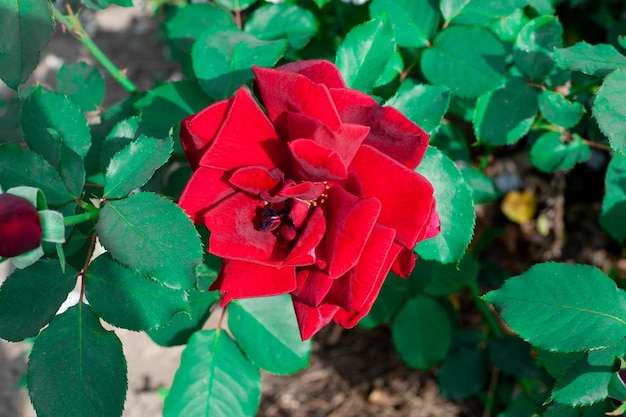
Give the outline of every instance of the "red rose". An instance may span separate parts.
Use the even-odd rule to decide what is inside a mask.
[[[439,220],[433,215],[435,203],[431,184],[414,170],[421,160],[428,145],[428,134],[395,109],[378,105],[370,96],[346,87],[336,67],[327,61],[304,61],[285,65],[276,69],[255,68],[256,84],[265,113],[246,88],[239,89],[233,98],[216,103],[183,121],[180,140],[195,172],[181,195],[179,204],[197,224],[204,222],[210,231],[209,252],[223,258],[223,268],[212,289],[220,288],[224,305],[231,299],[291,293],[302,337],[308,339],[332,319],[343,327],[352,327],[369,311],[390,268],[405,277],[414,267],[414,245],[434,232],[430,226]]]
[[[40,244],[42,237],[42,229],[41,220],[37,210],[29,201],[23,198],[9,193],[0,194],[0,257],[14,257],[37,248]]]

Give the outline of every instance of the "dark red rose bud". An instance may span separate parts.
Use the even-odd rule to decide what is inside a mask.
[[[42,229],[41,220],[37,210],[28,200],[8,193],[0,194],[0,257],[14,257],[39,247],[42,237]]]

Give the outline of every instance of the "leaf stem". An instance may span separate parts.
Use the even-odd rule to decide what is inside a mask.
[[[90,211],[92,212],[87,212],[71,216],[64,217],[64,225],[67,226],[74,225],[97,219],[99,215],[99,211]]]
[[[480,298],[478,285],[474,284],[470,288],[472,296],[474,303],[483,317],[488,328],[491,333],[496,337],[501,337],[504,333],[500,326],[498,321],[490,309],[485,301]]]
[[[58,21],[71,32],[74,37],[79,41],[115,80],[119,83],[130,93],[137,92],[137,87],[120,71],[91,39],[72,10],[68,3],[66,5],[68,12],[68,16],[63,15],[56,7],[52,7],[54,18]]]
[[[590,147],[610,152],[612,151],[612,147],[598,143],[591,140],[585,139],[583,139],[582,142]]]
[[[88,269],[95,247],[96,240],[97,236],[95,232],[90,236],[90,245],[86,255],[85,262],[83,267],[79,274],[81,278],[81,285],[80,292],[79,305],[83,303],[85,291],[85,284],[86,280],[85,280]]]

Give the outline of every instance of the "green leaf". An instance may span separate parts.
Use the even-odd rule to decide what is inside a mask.
[[[244,10],[255,4],[259,0],[215,0],[215,3],[231,11]]]
[[[374,89],[383,88],[389,84],[391,84],[395,79],[399,77],[404,70],[404,63],[401,52],[397,49],[392,55],[380,76],[377,80],[374,85]],[[397,88],[397,86],[394,86],[393,89]]]
[[[101,243],[109,252],[115,260],[138,271],[139,273],[155,278],[158,282],[176,289],[191,289],[195,282],[195,267],[202,262],[202,246],[197,232],[187,215],[171,201],[150,193],[139,193],[121,200],[108,202],[101,210],[95,228]]]
[[[93,313],[88,305],[78,304],[53,319],[49,326],[37,337],[29,357],[27,373],[28,389],[31,401],[39,416],[108,417],[118,417],[122,414],[127,389],[126,364],[121,343],[115,334],[102,328],[97,316]]]
[[[172,138],[160,139],[156,139],[140,135],[137,139],[113,156],[106,170],[105,177],[104,197],[111,199],[125,197],[133,190],[144,185],[152,176],[156,170],[168,160],[173,148]]]
[[[584,106],[578,102],[572,102],[560,94],[549,90],[544,90],[539,94],[538,101],[539,109],[543,116],[551,123],[567,128],[574,127],[580,120],[585,110]]]
[[[440,392],[443,397],[456,400],[469,397],[482,391],[487,380],[487,365],[483,351],[476,347],[463,347],[455,350],[446,356],[437,373],[437,380],[440,388]]]
[[[626,155],[615,154],[608,165],[605,180],[605,193],[602,203],[602,211],[599,220],[601,227],[612,237],[621,242],[626,239]]]
[[[56,91],[67,96],[80,106],[83,111],[92,111],[97,109],[101,104],[104,98],[105,92],[105,84],[102,76],[98,69],[84,62],[77,62],[69,65],[63,64],[59,70],[56,77]]]
[[[434,86],[423,84],[416,84],[416,82],[409,78],[404,81],[400,86],[395,96],[388,100],[385,104],[399,110],[411,120],[428,132],[431,133],[439,126],[443,117],[448,109],[450,101],[450,92],[445,86]]]
[[[67,97],[57,93],[44,90],[38,86],[28,97],[25,101],[22,108],[21,122],[25,140],[30,149],[41,154],[49,163],[58,168],[61,156],[60,145],[63,144],[83,158],[85,157],[91,145],[91,136],[86,119],[78,105]]]
[[[39,213],[41,219],[42,229],[42,240],[47,242],[56,243],[65,243],[65,236],[64,217],[60,212],[51,210],[40,210]]]
[[[554,14],[555,10],[553,0],[527,0],[529,6],[536,10],[535,11],[541,15],[547,15]]]
[[[505,373],[519,377],[532,379],[537,377],[537,370],[534,359],[531,355],[531,348],[529,344],[522,340],[514,336],[505,336],[498,338],[489,338],[487,341],[487,352],[490,360],[494,366]]]
[[[597,121],[601,131],[608,137],[611,147],[615,150],[622,153],[626,152],[626,138],[623,133],[626,128],[626,66],[613,72],[605,78],[600,88],[597,92],[593,104],[593,114]]]
[[[439,5],[440,10],[445,21],[448,22],[453,18],[459,15],[467,4],[471,1],[469,0],[440,0]]]
[[[418,1],[410,0],[373,0],[370,5],[370,14],[372,18],[385,14],[392,26],[393,30],[393,34],[397,42],[398,46],[408,48],[429,46],[431,40],[435,34],[440,20],[440,14],[437,0],[431,0]]]
[[[534,349],[536,353],[538,361],[554,379],[559,379],[578,361],[586,355],[586,352],[571,352],[565,353],[548,351],[535,347]]]
[[[576,265],[553,263],[536,264],[523,274],[506,281],[502,288],[488,293],[482,298],[495,305],[505,322],[524,339],[534,345],[544,349],[562,352],[571,352],[616,346],[626,335],[626,322],[622,319],[626,313],[626,297],[624,291],[617,288],[614,282],[595,267],[584,265]]]
[[[529,18],[524,13],[523,9],[517,9],[515,12],[508,16],[495,21],[490,25],[490,29],[497,35],[500,40],[513,43],[524,26],[529,22]]]
[[[386,64],[391,58],[395,50],[395,43],[391,26],[384,17],[374,19],[355,27],[348,33],[338,49],[336,55],[336,64],[348,87],[366,92],[371,92],[374,85],[384,71]]]
[[[607,44],[602,44],[592,45],[584,42],[579,42],[568,48],[557,48],[554,52],[554,58],[558,66],[563,69],[578,71],[588,75],[598,76],[602,77],[617,69],[626,65],[626,57],[618,52],[613,45]]]
[[[174,316],[173,321],[165,327],[146,331],[147,333],[154,342],[165,347],[187,344],[189,339],[194,332],[201,329],[205,322],[209,318],[211,306],[219,299],[219,291],[202,292],[196,289],[189,290],[189,298],[190,314],[180,313]]]
[[[527,4],[527,0],[470,0],[467,4],[452,20],[453,24],[484,26],[488,26],[497,19],[501,19],[511,15],[515,10],[523,7]]]
[[[529,132],[538,111],[537,99],[538,91],[532,87],[521,77],[512,77],[503,88],[488,92],[478,99],[474,116],[474,131],[480,142],[492,145],[503,145],[515,143]]]
[[[391,321],[401,307],[405,305],[408,300],[422,293],[424,288],[434,277],[435,273],[431,271],[435,265],[441,265],[434,262],[429,262],[418,259],[416,266],[409,277],[405,279],[400,278],[391,271],[385,280],[378,296],[368,315],[363,318],[359,323],[360,326],[367,328],[373,328],[383,323]]]
[[[0,78],[10,87],[16,91],[18,86],[26,81],[39,62],[41,49],[47,45],[53,34],[52,4],[47,0],[0,0],[0,25],[2,32],[0,39]]]
[[[22,142],[23,134],[21,130],[20,120],[22,101],[16,95],[8,100],[0,99],[0,143],[5,142]]]
[[[249,33],[262,40],[267,41],[282,39],[287,39],[290,48],[297,50],[302,49],[315,36],[318,31],[319,24],[312,13],[309,10],[302,8],[295,4],[283,3],[277,4],[267,4],[254,11],[246,23],[244,28],[245,32]]]
[[[271,41],[262,41],[251,35],[237,29],[223,28],[210,28],[202,33],[195,42],[192,51],[192,57],[194,72],[203,90],[210,96],[216,99],[223,99],[229,97],[242,85],[253,78],[252,66],[271,67],[278,61],[285,51],[287,44],[287,40]]]
[[[186,80],[182,81],[166,83],[148,91],[143,97],[136,101],[134,105],[141,113],[141,127],[143,132],[148,136],[159,138],[166,138],[169,134],[170,128],[187,116],[198,112],[209,105],[212,100],[201,90],[196,82]]]
[[[394,345],[400,356],[411,368],[426,370],[432,367],[445,357],[451,342],[452,329],[449,317],[444,308],[431,298],[423,296],[418,296],[405,304],[403,308],[399,311],[391,326]]]
[[[109,254],[103,254],[91,262],[87,276],[85,289],[87,298],[91,306],[100,317],[114,326],[136,331],[149,330],[169,324],[176,313],[189,310],[187,295],[183,290],[176,290],[166,287],[119,264],[112,259]]]
[[[588,352],[584,357],[575,362],[571,368],[560,378],[556,382],[552,392],[551,399],[563,404],[575,407],[593,404],[602,400],[608,397],[608,386],[613,375],[619,368],[616,364],[616,358],[624,354],[623,349],[601,349]]]
[[[269,372],[282,375],[294,373],[308,366],[312,340],[302,341],[290,295],[281,295],[281,296],[234,300],[228,306],[228,326],[240,347],[252,363]]]
[[[488,91],[503,85],[506,79],[505,68],[505,50],[500,41],[488,31],[478,27],[452,26],[439,33],[434,42],[433,47],[424,51],[420,64],[423,74],[431,84],[447,86],[462,97],[477,97]]]
[[[416,264],[416,268],[420,268],[422,275],[424,272],[422,266],[426,263],[432,265],[433,277],[424,289],[424,293],[433,296],[446,296],[460,291],[471,286],[477,282],[480,265],[469,252],[463,256],[461,261],[457,263],[441,264],[437,262],[427,262],[420,259]]]
[[[113,156],[126,147],[139,136],[139,123],[140,119],[137,117],[131,117],[117,122],[106,136],[103,143],[99,158],[100,166],[103,173],[108,166]]]
[[[526,76],[538,82],[542,81],[545,77],[549,75],[555,64],[553,57],[553,50],[562,46],[563,27],[557,17],[553,16],[539,16],[526,24],[519,33],[515,42],[513,52],[514,61],[519,70]]]
[[[71,202],[74,198],[62,182],[58,173],[53,167],[38,154],[24,149],[17,144],[7,143],[0,146],[0,187],[7,188],[24,185],[41,189],[45,196],[48,204],[59,206]]]
[[[261,376],[259,368],[249,362],[243,355],[235,343],[224,331],[216,330],[197,331],[191,338],[182,354],[181,363],[164,404],[163,417],[209,417],[251,417],[256,414],[261,394]]]
[[[551,173],[560,170],[568,170],[574,167],[578,163],[584,162],[589,159],[591,155],[591,151],[588,145],[584,143],[581,137],[575,133],[568,143],[564,142],[561,134],[557,132],[547,132],[540,136],[538,140],[533,145],[530,152],[530,160],[533,165],[540,170],[547,173]]]
[[[20,341],[36,335],[42,327],[49,323],[76,283],[76,272],[71,267],[67,266],[64,274],[61,270],[57,259],[44,259],[25,269],[16,269],[4,282],[0,288],[0,337],[10,341]]]
[[[67,189],[77,198],[81,196],[85,183],[86,177],[85,168],[85,164],[81,156],[63,144],[60,151],[59,173]]]
[[[496,186],[494,180],[484,174],[479,170],[470,165],[469,165],[461,169],[461,170],[467,185],[471,189],[474,203],[476,205],[488,203],[496,201],[497,199],[501,197],[502,193]]]
[[[463,131],[455,125],[447,123],[445,124],[439,125],[434,134],[431,135],[430,140],[430,145],[437,148],[454,161],[464,161],[468,162],[471,160],[468,141]]]
[[[437,203],[436,210],[439,215],[441,224],[441,233],[435,237],[418,243],[415,250],[419,257],[428,260],[434,260],[444,263],[456,262],[461,259],[471,239],[475,222],[474,206],[471,193],[465,182],[462,174],[455,165],[453,161],[435,148],[429,147],[423,160],[416,170],[430,181],[435,190],[434,196]]]

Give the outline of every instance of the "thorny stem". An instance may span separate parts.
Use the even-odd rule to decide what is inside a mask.
[[[81,278],[81,284],[80,293],[79,304],[82,304],[83,300],[84,300],[86,276],[90,262],[92,256],[95,248],[96,238],[96,233],[94,232],[90,238],[90,245],[86,255],[85,262],[83,267],[79,274]]]
[[[612,151],[612,148],[609,146],[598,143],[587,139],[583,139],[582,142],[590,147],[606,151]]]
[[[234,5],[235,5],[234,12],[234,16],[236,25],[240,30],[242,27],[242,22],[241,13],[239,5],[239,0],[235,0]]]
[[[64,27],[68,28],[70,32],[92,55],[110,74],[113,78],[125,88],[129,93],[133,93],[137,91],[137,87],[120,71],[91,39],[74,13],[69,4],[66,4],[68,12],[67,16],[63,15],[56,7],[52,8],[55,19],[61,23]]]
[[[99,215],[99,211],[90,211],[92,212],[87,212],[71,216],[64,217],[64,226],[76,225],[77,224],[97,219]]]

